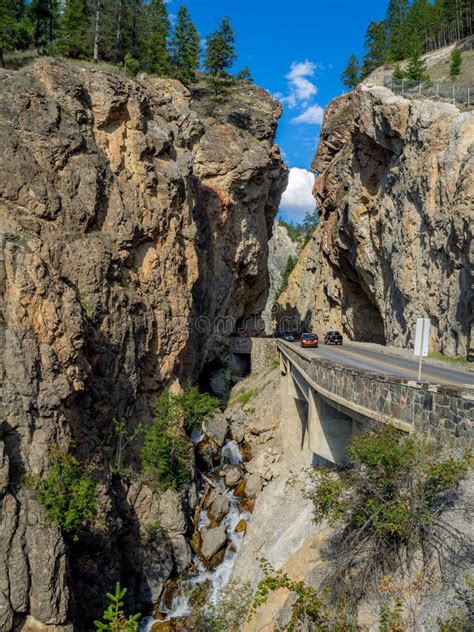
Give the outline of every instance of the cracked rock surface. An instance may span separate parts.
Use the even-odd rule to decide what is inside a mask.
[[[228,336],[263,309],[268,291],[267,254],[273,220],[288,174],[273,140],[281,108],[266,92],[252,85],[239,86],[224,105],[211,103],[202,85],[192,94],[176,80],[146,78],[134,82],[116,73],[88,70],[43,58],[19,71],[0,70],[0,413],[0,629],[7,632],[17,625],[42,631],[90,630],[93,617],[103,610],[105,593],[119,578],[127,577],[129,607],[137,611],[151,606],[169,575],[189,564],[189,548],[184,538],[186,514],[196,501],[195,489],[161,498],[141,483],[111,474],[113,419],[126,419],[131,426],[151,419],[151,404],[162,387],[192,382],[227,353]],[[67,545],[59,529],[51,525],[22,482],[26,473],[45,474],[51,445],[74,449],[81,462],[94,468],[100,496],[100,517],[106,528],[86,536],[77,547]],[[159,516],[166,527],[151,538],[147,535]],[[230,325],[225,331],[212,325],[223,318]],[[138,456],[131,451],[128,465],[133,466]]]

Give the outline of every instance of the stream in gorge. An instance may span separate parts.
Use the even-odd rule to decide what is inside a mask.
[[[190,618],[205,605],[217,603],[228,582],[244,536],[247,523],[251,515],[251,508],[243,495],[239,493],[239,485],[226,485],[225,467],[241,468],[244,460],[238,443],[233,439],[226,439],[221,449],[219,463],[200,477],[201,482],[195,516],[195,534],[201,534],[203,529],[216,527],[216,522],[225,529],[225,545],[206,562],[195,546],[191,565],[185,576],[177,579],[165,589],[160,602],[155,611],[155,617],[151,616],[144,618],[140,626],[140,632],[158,632],[161,628],[169,630],[169,623],[176,623],[176,629],[183,630],[191,629],[186,624],[192,625]],[[209,516],[209,506],[206,507],[206,500],[214,491],[214,495],[225,496],[228,502],[228,510],[219,522]],[[206,441],[205,435],[201,432],[191,437],[198,453],[200,444]],[[216,564],[211,564],[216,555],[222,556]]]

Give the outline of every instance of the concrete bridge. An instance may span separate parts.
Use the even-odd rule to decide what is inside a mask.
[[[468,447],[473,445],[474,405],[474,389],[467,386],[444,386],[376,373],[314,357],[304,350],[279,340],[275,343],[279,352],[281,375],[282,419],[293,425],[294,449],[308,450],[322,460],[345,465],[348,440],[354,435],[386,423],[406,433],[421,432],[435,437],[449,444]]]

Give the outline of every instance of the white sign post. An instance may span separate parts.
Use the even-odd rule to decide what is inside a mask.
[[[426,318],[418,318],[416,324],[416,333],[415,340],[414,355],[419,358],[418,381],[421,381],[422,358],[428,356],[429,341],[430,333],[430,320]]]

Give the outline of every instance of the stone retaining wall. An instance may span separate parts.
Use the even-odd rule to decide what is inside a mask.
[[[230,352],[234,354],[243,355],[247,354],[251,356],[251,372],[257,372],[267,367],[274,361],[278,360],[278,353],[276,343],[276,339],[272,338],[242,337],[234,337],[230,339]]]
[[[327,398],[329,393],[338,403],[344,402],[347,407],[383,423],[389,423],[408,431],[420,431],[440,439],[463,446],[474,446],[474,389],[437,385],[384,375],[345,366],[315,358],[310,359],[300,354],[282,341],[278,341],[278,347],[297,369],[301,370],[313,384],[316,390],[320,388]]]
[[[278,354],[277,350],[276,339],[270,338],[251,338],[251,368],[252,372],[257,372],[269,366],[274,361],[278,360]]]

